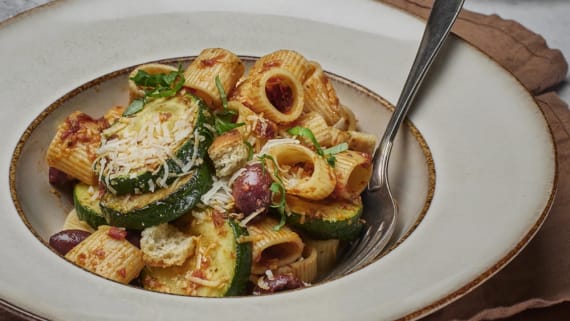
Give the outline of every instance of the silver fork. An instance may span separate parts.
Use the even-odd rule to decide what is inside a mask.
[[[363,194],[364,218],[366,222],[365,230],[359,242],[353,244],[351,248],[347,250],[348,255],[333,271],[326,276],[324,280],[330,280],[357,270],[369,264],[378,257],[391,238],[395,228],[398,205],[391,192],[388,180],[388,165],[394,139],[428,70],[434,61],[463,5],[464,0],[435,0],[420,43],[419,48],[395,109],[388,123],[383,136],[374,153],[372,176],[367,189]]]

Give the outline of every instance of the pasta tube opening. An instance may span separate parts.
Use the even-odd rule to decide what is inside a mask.
[[[309,148],[299,144],[280,144],[269,149],[268,154],[272,156],[278,167],[286,192],[290,194],[300,196],[307,199],[316,200],[324,199],[333,192],[336,184],[336,178],[332,167],[327,163],[325,159],[318,155]],[[274,177],[274,170],[272,162],[267,162],[271,173]],[[279,178],[273,177],[276,181]]]
[[[254,274],[263,274],[267,269],[272,270],[289,264],[294,262],[301,257],[303,251],[304,245],[299,235],[287,227],[283,227],[277,231],[272,228],[278,224],[276,220],[269,218],[264,219],[249,226],[248,231],[254,240],[252,250],[252,268],[251,272]]]
[[[245,68],[240,58],[230,51],[220,48],[209,48],[203,50],[196,59],[188,67],[184,73],[185,79],[185,87],[205,101],[211,108],[217,108],[221,107],[220,95],[215,80],[218,76],[221,85],[226,93],[230,92],[244,73]]]
[[[369,154],[348,150],[336,155],[336,165],[334,170],[337,180],[335,191],[335,195],[340,198],[347,199],[352,199],[358,197],[363,192],[367,185],[371,175],[372,170],[371,163],[371,159]]]
[[[303,89],[301,84],[290,72],[285,69],[275,67],[260,74],[251,75],[242,86],[238,87],[238,94],[234,95],[236,99],[240,100],[255,112],[263,115],[270,120],[279,124],[287,124],[296,120],[302,113],[304,104]]]
[[[318,271],[318,258],[317,251],[314,247],[306,246],[303,252],[301,257],[296,261],[288,265],[279,268],[276,272],[278,274],[292,274],[304,282],[311,283],[316,279]]]

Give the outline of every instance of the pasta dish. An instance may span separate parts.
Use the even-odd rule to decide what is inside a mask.
[[[361,196],[371,175],[371,157],[377,141],[376,136],[358,131],[355,115],[339,101],[335,89],[320,65],[291,50],[279,50],[259,58],[248,71],[239,57],[224,48],[207,48],[187,66],[152,63],[138,66],[129,75],[129,106],[104,107],[104,117],[95,118],[80,111],[73,112],[60,124],[46,154],[52,185],[69,188],[73,196],[74,208],[67,216],[61,231],[50,237],[50,245],[69,261],[103,277],[125,284],[134,284],[149,290],[191,296],[220,297],[238,295],[256,295],[309,286],[334,267],[343,245],[358,238],[363,225]]]

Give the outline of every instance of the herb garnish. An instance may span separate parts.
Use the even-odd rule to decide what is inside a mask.
[[[249,161],[253,159],[253,148],[252,144],[247,141],[244,141],[245,146],[246,145],[248,152],[248,156],[247,161]]]
[[[318,155],[319,155],[326,159],[330,166],[335,166],[336,159],[334,155],[339,153],[348,149],[348,143],[342,143],[331,147],[327,149],[323,150],[321,146],[312,132],[309,128],[298,126],[289,129],[287,132],[292,135],[305,137],[311,141],[315,148]]]
[[[241,126],[245,125],[245,123],[235,123],[233,120],[237,113],[233,110],[228,108],[227,96],[224,89],[219,76],[216,76],[215,81],[216,86],[218,90],[222,104],[223,110],[214,114],[215,118],[215,126],[216,132],[220,135],[226,132],[234,129]]]
[[[179,64],[177,70],[168,73],[150,74],[143,70],[138,70],[134,77],[129,78],[138,86],[143,87],[144,95],[142,98],[134,99],[127,108],[123,114],[123,116],[129,116],[137,113],[141,111],[146,103],[155,98],[165,98],[174,96],[183,86],[185,82],[181,64]]]
[[[271,183],[270,189],[272,193],[272,200],[277,196],[279,197],[279,201],[271,204],[271,207],[276,209],[280,215],[280,220],[279,224],[273,227],[273,230],[278,231],[285,225],[286,221],[286,208],[285,189],[284,184],[279,174],[278,166],[275,160],[272,156],[267,154],[264,154],[256,157],[261,161],[263,171],[267,171],[266,170],[265,160],[269,160],[274,164],[274,169],[273,176],[278,180]]]
[[[348,150],[348,143],[344,142],[339,144],[323,150],[324,155],[334,155],[344,151]]]

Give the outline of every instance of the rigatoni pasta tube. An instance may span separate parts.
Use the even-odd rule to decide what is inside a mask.
[[[139,275],[144,266],[140,249],[130,243],[127,239],[118,237],[122,233],[113,231],[113,229],[119,230],[119,228],[104,225],[76,246],[65,255],[67,259],[88,270],[103,277],[117,281],[124,284],[128,284]]]
[[[356,131],[349,131],[349,138],[347,142],[350,150],[367,153],[372,155],[377,144],[377,138],[375,135],[367,133]]]
[[[175,67],[168,65],[156,63],[149,63],[151,64],[146,64],[139,66],[132,71],[129,75],[129,80],[128,84],[129,88],[129,96],[131,100],[132,100],[144,97],[145,92],[142,88],[135,84],[135,83],[131,78],[135,77],[135,76],[139,71],[143,71],[151,75],[162,74],[167,74],[171,72],[175,72],[178,70]]]
[[[322,276],[331,271],[335,265],[337,261],[337,256],[339,245],[339,240],[337,239],[320,240],[306,239],[305,241],[308,247],[314,248],[317,253],[317,271],[319,276]]]
[[[259,59],[256,62],[249,71],[249,75],[251,76],[262,73],[273,68],[280,68],[289,71],[293,77],[301,83],[305,82],[306,78],[313,67],[305,57],[295,51],[289,50],[279,50],[263,56]]]
[[[334,125],[335,128],[342,130],[355,131],[357,128],[357,120],[352,110],[349,108],[343,105],[341,105],[341,118]]]
[[[286,69],[280,68],[272,68],[262,73],[251,75],[242,83],[236,88],[236,92],[232,96],[232,100],[238,100],[258,114],[263,114],[263,116],[276,123],[281,124],[287,124],[296,120],[301,114],[303,110],[304,101],[302,84],[293,74]]]
[[[86,231],[91,233],[95,231],[94,230],[89,224],[84,221],[81,221],[77,215],[76,209],[72,209],[68,214],[66,218],[62,227],[62,230],[81,230]]]
[[[80,181],[91,186],[97,185],[97,177],[92,165],[96,158],[96,151],[100,144],[101,138],[101,131],[109,125],[105,120],[96,120],[81,112],[77,111],[67,117],[58,127],[56,135],[50,144],[47,151],[46,159],[49,166],[55,168]]]
[[[188,67],[184,72],[185,82],[184,86],[193,90],[195,94],[205,100],[208,105],[213,108],[219,108],[221,105],[220,95],[215,80],[218,76],[225,93],[229,93],[244,73],[245,68],[242,61],[236,55],[229,51],[221,48],[209,48],[203,50],[196,59]]]
[[[325,198],[331,194],[335,188],[336,184],[336,177],[332,168],[325,159],[307,147],[300,144],[295,144],[287,143],[273,146],[267,152],[275,161],[277,165],[279,174],[285,189],[288,194],[296,195],[311,200],[320,200]],[[273,161],[267,161],[267,165],[272,176],[276,176]],[[274,180],[279,180],[279,177],[273,177]]]
[[[320,133],[321,137],[325,137],[329,140],[323,142],[319,141],[320,145],[328,146],[332,146],[343,143],[347,143],[350,150],[372,154],[377,144],[377,137],[372,134],[355,131],[345,131],[339,130],[333,127],[329,127],[324,131],[326,132],[321,134]]]
[[[349,200],[358,197],[366,187],[370,178],[372,170],[371,163],[371,158],[369,154],[347,150],[335,155],[336,160],[334,170],[336,177],[335,197]]]
[[[126,109],[122,106],[115,106],[106,111],[108,112],[104,114],[103,118],[111,125],[121,117],[125,110]]]
[[[254,121],[257,114],[238,101],[230,101],[228,104],[228,108],[236,112],[237,112],[237,118],[235,123],[240,124],[238,123],[242,123],[245,125],[237,127],[237,129],[245,141],[250,136],[253,130],[255,125]]]
[[[276,274],[291,274],[295,276],[301,280],[301,281],[309,283],[314,281],[316,279],[318,271],[318,254],[316,249],[306,245],[301,258],[294,262],[290,264],[280,267],[276,270]]]
[[[312,62],[313,67],[313,71],[303,84],[304,88],[304,94],[305,102],[304,107],[305,111],[309,112],[311,111],[319,113],[325,120],[328,125],[333,125],[338,122],[342,115],[342,111],[340,106],[338,97],[335,90],[327,76],[324,73],[320,65],[316,62]]]
[[[278,225],[277,221],[268,217],[266,217],[261,220],[250,224],[246,227],[252,240],[252,268],[251,272],[254,274],[262,274],[267,270],[273,270],[294,262],[301,257],[303,251],[304,245],[299,235],[286,226],[281,227],[278,231],[273,228]]]
[[[272,138],[277,134],[277,125],[273,122],[256,113],[238,101],[229,101],[228,108],[237,112],[237,118],[235,123],[239,124],[243,122],[244,126],[238,126],[236,129],[241,133],[243,140],[247,140],[252,136],[264,140]]]
[[[312,132],[315,137],[318,143],[322,146],[331,146],[333,130],[338,131],[338,130],[328,126],[328,125],[322,115],[316,112],[310,112],[301,116],[296,123],[299,126],[307,128]],[[308,140],[300,137],[298,138],[303,139],[306,144],[313,144]]]

